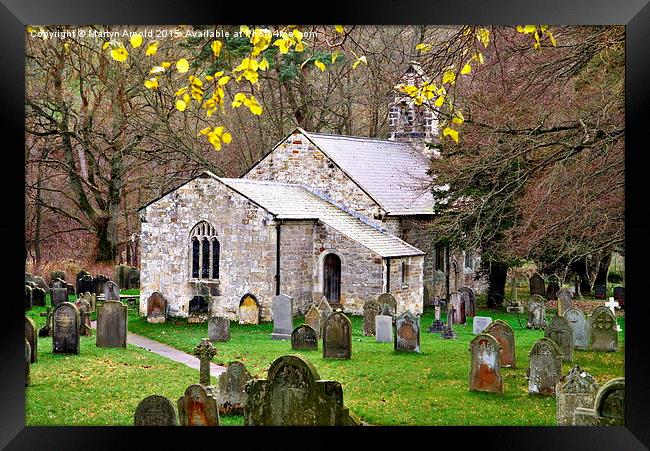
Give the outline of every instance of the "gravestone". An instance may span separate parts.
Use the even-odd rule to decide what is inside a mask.
[[[190,300],[189,305],[188,323],[202,323],[208,320],[209,313],[209,299],[205,296],[200,295],[196,295]]]
[[[589,319],[590,337],[590,341],[589,350],[596,351],[601,351],[614,352],[618,350],[618,336],[616,318],[606,306],[598,306],[592,313]]]
[[[441,334],[442,339],[456,339],[457,337],[453,329],[454,320],[455,312],[455,308],[450,302],[447,306],[447,322],[445,328]]]
[[[91,316],[92,309],[91,304],[84,298],[79,298],[74,304],[78,309],[80,313],[80,335],[85,336],[91,336],[92,334],[91,319],[90,314]]]
[[[283,340],[291,339],[291,335],[293,330],[293,297],[292,297],[282,293],[281,294],[273,297],[272,303],[273,329],[271,337],[272,339]]]
[[[371,299],[365,303],[363,307],[364,319],[364,325],[363,332],[364,336],[375,336],[375,318],[381,311],[381,307],[379,303],[375,300]]]
[[[321,329],[321,315],[316,305],[312,304],[307,312],[305,316],[305,324],[309,325],[312,329],[316,331],[318,337],[320,337]]]
[[[471,368],[469,376],[469,390],[503,394],[503,381],[500,372],[500,354],[501,348],[499,343],[493,336],[484,333],[480,333],[474,337],[470,343],[469,348],[471,363]]]
[[[48,292],[49,288],[42,277],[38,276],[34,276],[28,273],[25,273],[25,281],[34,283],[37,287],[44,289],[46,293]],[[33,286],[32,284],[32,288],[36,288]]]
[[[143,399],[136,408],[134,416],[134,426],[177,426],[176,412],[173,405],[169,399],[163,396],[157,395],[152,395]]]
[[[97,297],[94,293],[86,292],[80,296],[80,299],[83,299],[89,303],[92,311],[96,311],[97,305],[97,301],[96,299]]]
[[[574,421],[575,410],[579,407],[586,408],[592,408],[593,406],[598,387],[595,378],[588,373],[580,369],[579,365],[575,365],[566,376],[559,381],[556,387],[556,404],[557,408],[556,417],[558,426],[568,426],[573,425]]]
[[[267,379],[253,379],[246,384],[247,399],[244,410],[244,424],[248,426],[338,426],[355,424],[343,402],[343,389],[338,381],[321,380],[317,370],[309,360],[297,355],[286,355],[275,360],[269,369]]]
[[[397,304],[395,299],[393,295],[389,293],[383,293],[379,296],[377,301],[381,308],[381,314],[386,315],[395,316],[397,311]]]
[[[625,378],[621,377],[606,382],[598,391],[592,408],[587,408],[577,407],[575,412],[574,421],[574,425],[579,426],[587,425],[602,426],[625,426]]]
[[[120,291],[119,287],[116,283],[109,279],[104,285],[104,300],[106,301],[111,300],[115,300],[120,301]]]
[[[291,350],[317,350],[318,346],[318,337],[316,332],[310,325],[302,324],[294,329],[291,335]]]
[[[574,348],[586,350],[589,346],[589,331],[588,322],[583,312],[576,308],[570,308],[564,312],[564,317],[568,320],[572,330],[573,338],[573,344]]]
[[[32,287],[28,285],[25,285],[25,290],[24,307],[26,311],[31,309],[33,307],[32,294]]]
[[[186,389],[184,395],[179,398],[177,403],[179,418],[179,424],[182,426],[219,426],[219,413],[215,399],[207,394],[206,389],[201,385],[197,384],[193,384]]]
[[[320,313],[320,329],[319,336],[322,337],[322,332],[325,322],[329,316],[333,311],[332,307],[330,305],[325,296],[323,296],[320,301],[317,307]]]
[[[542,329],[546,327],[545,309],[545,300],[542,296],[538,295],[533,295],[528,301],[528,318],[526,327],[536,329]]]
[[[505,367],[516,368],[516,358],[515,335],[514,331],[509,324],[502,320],[494,320],[484,331],[484,332],[494,337],[501,347],[500,362],[501,367]]]
[[[461,294],[461,298],[465,305],[465,315],[468,317],[474,317],[476,313],[475,312],[475,295],[474,290],[468,287],[462,287],[457,291]]]
[[[323,358],[344,359],[350,359],[351,355],[352,339],[351,335],[352,329],[351,323],[347,316],[339,309],[328,317],[324,324],[322,337],[323,343]]]
[[[200,379],[199,383],[204,386],[210,385],[210,362],[216,354],[216,351],[209,339],[205,338],[194,348],[193,354],[200,360]]]
[[[527,370],[528,386],[528,391],[530,394],[549,395],[555,395],[555,388],[561,377],[562,365],[562,354],[560,349],[556,343],[552,340],[547,338],[540,338],[533,346],[529,354],[529,366]]]
[[[558,315],[562,316],[565,312],[573,307],[573,303],[572,302],[573,298],[572,294],[568,289],[562,288],[557,293],[557,309]]]
[[[66,353],[79,354],[80,350],[80,337],[79,333],[80,321],[80,314],[75,305],[69,302],[63,302],[55,306],[52,320],[53,324],[52,337],[53,349],[53,353]]]
[[[407,310],[395,318],[395,332],[394,347],[395,351],[420,352],[420,328],[419,317],[414,315],[408,310]]]
[[[77,276],[76,283],[76,293],[94,292],[94,285],[92,276],[88,272],[84,272]]]
[[[624,287],[618,286],[613,289],[613,295],[615,299],[619,304],[621,308],[624,308],[625,302],[625,291]],[[33,305],[38,305],[35,300]]]
[[[483,332],[492,322],[492,318],[490,317],[475,316],[473,320],[473,334],[478,334]]]
[[[532,296],[534,295],[545,296],[546,295],[545,284],[544,280],[539,273],[535,272],[529,280],[530,295]]]
[[[166,321],[167,313],[167,301],[162,294],[158,292],[153,292],[147,300],[147,322],[152,323],[163,323]]]
[[[606,287],[605,285],[600,284],[594,286],[594,298],[597,299],[605,299],[606,297],[607,292]]]
[[[259,304],[254,296],[250,294],[246,294],[241,298],[239,306],[239,324],[252,324],[254,325],[259,324],[260,312],[260,308]]]
[[[92,291],[95,295],[99,295],[103,293],[104,293],[104,287],[105,283],[110,279],[108,277],[102,274],[98,274],[97,276],[93,278],[93,291]]]
[[[246,383],[252,379],[250,374],[245,367],[243,363],[236,361],[229,364],[225,372],[221,373],[218,378],[218,392],[217,396],[219,409],[220,414],[229,415],[239,415],[243,413],[244,408],[247,398],[245,387]]]
[[[460,294],[456,292],[449,294],[449,303],[454,306],[455,311],[453,319],[454,319],[453,324],[459,324],[463,325],[466,324],[465,304],[462,300]]]
[[[573,331],[570,323],[564,316],[554,316],[551,320],[550,324],[545,328],[545,337],[551,339],[558,345],[563,355],[562,360],[565,362],[572,362],[573,358]]]
[[[31,354],[30,355],[30,362],[34,364],[37,360],[37,343],[38,345],[37,328],[35,322],[29,317],[25,316],[25,339],[29,342]]]
[[[545,295],[547,300],[558,300],[557,293],[560,290],[559,277],[555,275],[551,275],[549,278],[549,283],[546,289],[546,293]]]
[[[25,386],[31,385],[30,384],[30,370],[31,362],[30,358],[33,353],[30,345],[28,340],[25,337],[25,351],[24,355],[25,363]]]
[[[54,281],[57,279],[64,280],[66,279],[66,275],[65,272],[58,270],[51,272],[50,277],[50,281]]]
[[[208,337],[211,342],[228,342],[230,339],[230,321],[228,318],[219,316],[211,316],[208,321]]]
[[[442,332],[445,328],[444,324],[441,320],[441,302],[438,298],[434,298],[434,309],[435,313],[434,320],[432,324],[428,330],[428,332],[433,333]]]
[[[46,290],[42,288],[38,287],[32,289],[32,305],[35,306],[45,306],[45,304]]]
[[[39,329],[38,334],[41,337],[52,336],[52,325],[53,309],[48,306],[46,312],[42,312],[38,315],[47,318],[43,327]]]
[[[118,301],[110,300],[104,302],[99,306],[97,314],[96,331],[96,347],[121,347],[126,348],[127,340],[127,323],[128,319],[127,312],[127,306]]]
[[[392,316],[388,315],[377,315],[375,318],[375,334],[376,342],[389,343],[387,342],[393,343],[393,328],[392,324],[393,320]]]
[[[67,286],[64,285],[60,287],[54,286],[50,288],[50,293],[52,306],[55,307],[64,302],[67,302],[68,298],[68,291]]]

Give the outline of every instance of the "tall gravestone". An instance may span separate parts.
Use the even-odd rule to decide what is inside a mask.
[[[179,418],[179,422],[181,426],[219,426],[219,413],[216,401],[213,397],[208,395],[205,388],[199,384],[193,384],[186,389],[184,395],[179,398],[177,403]]]
[[[229,415],[242,414],[248,396],[245,390],[246,383],[252,379],[251,375],[241,362],[236,361],[229,364],[225,372],[221,373],[218,378],[218,394],[217,394],[219,410],[220,414]]]
[[[607,293],[606,286],[601,284],[599,285],[595,285],[594,288],[594,298],[597,299],[605,299]]]
[[[53,329],[52,333],[53,353],[64,353],[79,354],[80,350],[80,337],[79,333],[80,323],[80,313],[74,304],[67,302],[63,302],[55,306],[52,319],[53,325]]]
[[[375,336],[375,316],[381,313],[381,306],[376,300],[372,299],[366,302],[363,307],[364,321],[363,334],[366,336]]]
[[[560,349],[555,342],[547,338],[540,338],[533,346],[529,354],[529,366],[527,371],[528,383],[528,391],[531,394],[548,395],[555,395],[555,388],[561,377],[562,365],[562,354]]]
[[[34,364],[37,360],[37,346],[38,342],[37,329],[35,322],[29,317],[25,316],[25,339],[29,342],[30,346],[30,362]]]
[[[318,337],[320,337],[321,327],[321,316],[317,306],[313,303],[305,315],[305,323],[311,327],[315,330]]]
[[[473,317],[476,315],[475,300],[475,295],[474,290],[468,287],[461,287],[458,291],[461,295],[461,297],[465,305],[465,315],[468,317]]]
[[[318,346],[318,337],[316,332],[310,325],[302,324],[294,329],[291,335],[291,350],[317,350]]]
[[[547,300],[558,300],[557,293],[560,289],[560,278],[556,275],[551,275],[549,278],[549,283],[546,289],[546,293],[545,295]]]
[[[163,396],[157,395],[152,395],[143,399],[136,408],[134,416],[134,426],[177,426],[176,412],[173,405],[169,399]]]
[[[546,295],[545,284],[544,280],[540,274],[536,272],[533,274],[529,280],[530,296],[537,295],[544,297]]]
[[[323,333],[322,337],[323,343],[323,358],[344,359],[351,359],[352,338],[351,334],[352,330],[351,322],[343,312],[339,309],[330,315],[325,322],[323,329]]]
[[[291,339],[291,334],[293,330],[293,297],[292,297],[282,293],[273,298],[272,303],[273,329],[271,338],[277,340],[284,340]]]
[[[476,316],[473,319],[472,325],[473,329],[473,334],[478,334],[483,332],[487,327],[489,325],[493,322],[491,317]]]
[[[208,337],[210,341],[215,342],[228,342],[230,339],[230,321],[228,318],[219,316],[211,316],[208,321]]]
[[[118,301],[108,300],[103,303],[99,308],[97,314],[96,347],[121,347],[126,348],[127,340],[127,323],[128,319],[127,312],[127,306]]]
[[[471,368],[469,376],[469,390],[503,394],[503,381],[500,372],[500,353],[501,347],[497,340],[489,334],[480,333],[473,338],[470,343],[469,348],[471,363]]]
[[[453,324],[459,324],[461,325],[466,324],[465,303],[463,302],[459,293],[455,292],[454,293],[450,293],[449,298],[449,303],[453,306],[455,311],[453,319]]]
[[[494,320],[484,331],[484,332],[494,337],[501,347],[500,362],[501,367],[505,367],[516,368],[516,358],[515,335],[514,331],[509,324],[502,320]]]
[[[320,313],[320,329],[319,336],[322,337],[322,333],[324,325],[326,320],[333,311],[332,307],[330,305],[325,296],[323,296],[320,301],[317,307]]]
[[[570,323],[564,316],[554,316],[545,330],[545,337],[551,339],[557,344],[561,351],[563,356],[562,359],[565,362],[571,362],[573,359],[573,331]]]
[[[37,287],[32,289],[32,302],[33,306],[46,306],[45,302],[46,292],[43,288]]]
[[[389,293],[382,293],[378,298],[377,302],[378,302],[381,308],[381,314],[386,315],[395,316],[397,311],[397,303],[393,295]]]
[[[260,306],[257,300],[254,296],[250,294],[246,294],[241,298],[239,306],[239,324],[248,324],[255,325],[259,324],[260,316]]]
[[[104,284],[104,300],[106,301],[111,300],[115,300],[120,301],[120,290],[118,285],[114,281],[110,280]]]
[[[568,289],[562,288],[557,293],[557,309],[558,315],[564,315],[564,311],[565,312],[573,307],[573,295]]]
[[[573,342],[574,348],[586,350],[589,346],[589,331],[588,322],[583,312],[576,308],[570,308],[565,311],[563,315],[568,321],[571,327],[573,336]]]
[[[29,310],[33,307],[32,294],[32,287],[28,285],[25,285],[24,307],[26,311]]]
[[[420,325],[419,318],[407,310],[395,318],[395,332],[394,347],[395,351],[420,352]]]
[[[376,315],[375,320],[375,334],[376,342],[387,343],[393,343],[393,317],[389,315]]]
[[[163,323],[166,321],[167,313],[167,301],[162,294],[158,292],[153,292],[147,300],[147,322],[152,323]]]
[[[592,313],[589,319],[590,335],[590,342],[589,349],[593,351],[601,351],[614,352],[618,350],[618,336],[616,319],[611,310],[604,306],[598,306]]]
[[[556,402],[557,410],[556,417],[558,426],[566,426],[573,425],[575,412],[577,407],[592,408],[594,401],[597,392],[598,386],[594,377],[581,369],[578,365],[575,365],[566,376],[559,381],[556,387]]]
[[[606,382],[597,392],[593,407],[591,409],[579,407],[576,408],[574,425],[579,426],[585,425],[606,426],[625,426],[625,378],[621,377]]]
[[[545,309],[546,305],[545,300],[542,296],[538,295],[533,295],[528,301],[528,316],[526,328],[541,329],[546,327]]]

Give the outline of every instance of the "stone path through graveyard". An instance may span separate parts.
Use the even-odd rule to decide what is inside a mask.
[[[142,336],[128,332],[127,339],[127,343],[144,349],[170,359],[184,364],[194,369],[200,369],[200,363],[198,358],[190,354],[180,351],[169,346]],[[211,363],[210,372],[211,376],[217,376],[226,371],[226,367]],[[91,325],[94,330],[96,327],[96,321],[92,321]]]

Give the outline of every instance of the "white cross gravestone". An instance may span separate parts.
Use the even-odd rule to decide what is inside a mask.
[[[619,303],[612,297],[610,297],[608,302],[605,302],[604,305],[610,309],[615,319],[615,307],[619,307]],[[617,332],[621,332],[623,330],[617,322],[616,327]]]

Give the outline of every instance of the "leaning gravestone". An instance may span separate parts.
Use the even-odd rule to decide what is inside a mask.
[[[147,300],[147,322],[152,323],[163,323],[166,321],[167,313],[167,301],[162,294],[158,292],[153,292]]]
[[[126,348],[127,340],[127,306],[118,301],[109,300],[104,302],[98,309],[97,316],[96,347],[122,347]]]
[[[248,324],[255,325],[259,324],[260,311],[260,307],[258,303],[256,298],[250,294],[246,294],[240,301],[239,308],[239,324]]]
[[[471,368],[469,376],[469,390],[503,394],[503,381],[500,372],[500,353],[501,347],[497,340],[489,334],[480,333],[470,342],[469,349],[471,360]]]
[[[516,359],[515,336],[514,331],[509,324],[502,320],[496,320],[489,324],[483,332],[488,334],[494,337],[501,347],[500,362],[501,367],[505,367],[516,368]]]
[[[465,313],[467,317],[474,317],[476,313],[475,312],[475,293],[471,288],[467,287],[462,287],[457,291],[461,294],[461,298],[465,305]]]
[[[315,330],[311,326],[303,324],[294,329],[291,335],[291,350],[317,350],[318,346],[318,337]]]
[[[555,389],[557,384],[561,377],[562,365],[562,354],[560,349],[555,342],[547,338],[540,338],[533,346],[529,354],[529,367],[527,371],[528,383],[528,391],[530,394],[549,395],[555,395]]]
[[[594,298],[597,299],[605,299],[606,297],[607,290],[605,285],[595,285],[594,288]]]
[[[158,395],[152,395],[143,399],[136,408],[134,416],[134,426],[177,426],[176,413],[172,403],[168,398]]]
[[[586,350],[589,346],[589,329],[587,320],[583,312],[576,308],[570,308],[564,312],[563,316],[568,320],[572,330],[573,338],[573,344],[574,348]]]
[[[305,316],[305,323],[311,327],[316,331],[318,337],[320,337],[321,327],[321,316],[319,311],[316,305],[312,304],[309,309]]]
[[[490,317],[475,316],[473,320],[473,334],[478,334],[483,332],[492,322],[492,318]]]
[[[462,300],[460,294],[456,292],[449,294],[449,303],[454,307],[455,311],[453,319],[453,324],[460,324],[462,325],[466,323],[465,304]]]
[[[598,391],[592,408],[576,408],[574,425],[579,426],[587,425],[604,426],[625,426],[625,378],[621,377],[609,381],[602,386]]]
[[[120,301],[120,290],[117,284],[111,280],[108,280],[104,285],[104,300],[106,301],[111,300],[115,300]]]
[[[533,295],[528,301],[528,318],[526,328],[541,329],[546,327],[545,310],[545,299],[541,296],[537,295]]]
[[[393,329],[392,324],[393,320],[392,316],[386,315],[377,315],[375,318],[375,334],[376,342],[389,343],[387,342],[393,343]]]
[[[352,328],[350,320],[339,309],[328,317],[324,324],[322,337],[323,343],[323,358],[344,359],[350,359],[351,355],[352,339],[351,334]]]
[[[395,316],[397,309],[397,304],[395,299],[393,295],[389,293],[382,293],[378,298],[377,302],[381,307],[381,314],[386,315]]]
[[[364,319],[364,323],[363,334],[366,336],[375,336],[375,316],[381,313],[381,307],[379,303],[375,300],[371,299],[366,302],[363,307]]]
[[[228,342],[230,339],[230,321],[228,318],[219,316],[211,316],[208,321],[208,337],[211,342]]]
[[[45,306],[45,302],[46,292],[43,288],[38,287],[32,289],[32,302],[33,306]]]
[[[31,385],[30,384],[30,367],[31,363],[30,359],[32,354],[33,353],[30,345],[28,340],[26,338],[25,341],[25,351],[24,355],[25,363],[25,386]]]
[[[66,353],[79,354],[80,348],[80,337],[79,333],[80,321],[80,313],[74,304],[67,302],[62,302],[55,307],[53,314],[53,329],[52,333],[53,353]]]
[[[594,377],[586,372],[581,370],[579,366],[575,365],[568,374],[559,381],[556,387],[557,423],[558,426],[566,426],[573,425],[575,412],[577,407],[588,408],[593,407],[595,397],[597,392],[598,386]]]
[[[25,291],[24,306],[25,310],[29,310],[33,307],[32,294],[32,289],[29,285],[25,285]]]
[[[34,364],[37,360],[37,345],[38,341],[37,332],[37,328],[35,322],[29,317],[25,316],[25,339],[29,342],[31,354],[30,355],[30,362]]]
[[[241,362],[236,361],[229,364],[225,372],[219,375],[218,380],[218,392],[217,396],[219,409],[220,414],[229,415],[239,415],[243,413],[244,408],[247,398],[245,387],[246,383],[252,379],[250,374]]]
[[[420,327],[419,318],[408,310],[395,318],[395,334],[394,347],[395,351],[420,352]]]
[[[592,313],[589,319],[590,335],[590,342],[589,349],[593,351],[603,351],[614,352],[618,350],[618,336],[616,319],[609,308],[602,306],[598,306]]]
[[[177,402],[179,418],[179,422],[181,426],[219,426],[219,413],[215,399],[207,394],[206,389],[201,385],[197,384],[193,384],[186,389],[184,395],[179,398]]]
[[[339,381],[321,380],[317,370],[309,360],[297,355],[286,355],[275,360],[269,369],[267,379],[255,379],[246,384],[247,399],[244,410],[244,424],[248,426],[338,426],[355,424],[343,402],[343,390]]]
[[[320,329],[319,336],[322,337],[322,332],[325,322],[329,316],[333,311],[332,307],[330,305],[325,296],[323,296],[320,301],[317,307],[320,313]]]
[[[271,338],[277,340],[282,340],[291,339],[291,334],[293,330],[293,298],[285,294],[281,293],[280,295],[273,297],[272,304],[273,330]]]
[[[534,295],[545,296],[546,293],[545,288],[545,284],[544,280],[540,274],[536,272],[529,280],[530,295],[532,296]]]
[[[209,312],[209,302],[208,296],[200,295],[196,295],[189,301],[188,323],[203,323],[208,320]]]
[[[557,293],[557,309],[558,315],[562,316],[565,312],[573,307],[573,303],[572,302],[573,298],[572,294],[568,289],[562,288]]]
[[[558,300],[557,293],[560,290],[559,277],[555,275],[551,275],[549,278],[549,283],[546,289],[546,295],[545,295],[547,300]]]
[[[545,330],[545,337],[551,339],[557,344],[561,351],[563,356],[562,359],[565,362],[571,362],[573,359],[573,331],[570,323],[564,316],[554,316]]]

